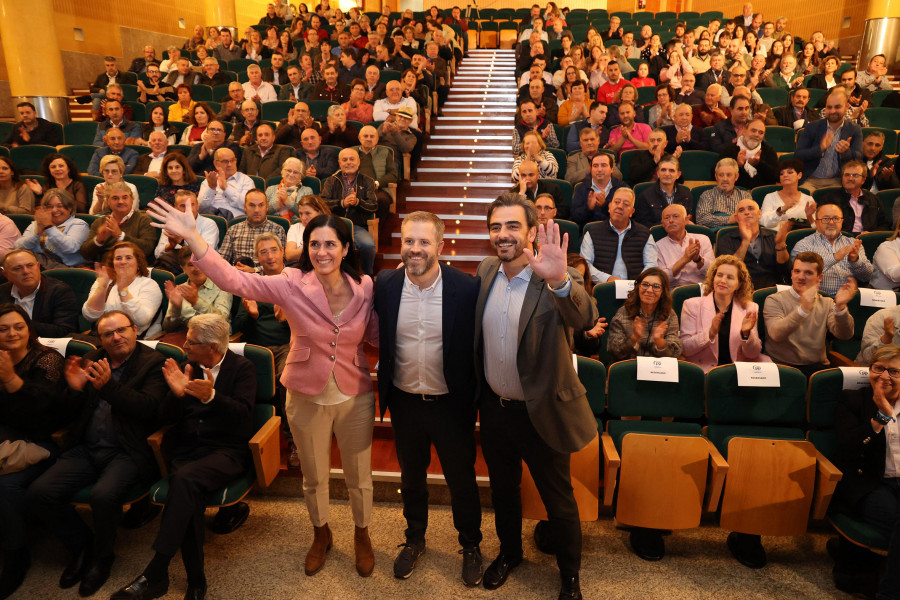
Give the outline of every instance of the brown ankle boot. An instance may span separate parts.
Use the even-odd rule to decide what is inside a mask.
[[[306,556],[305,565],[305,572],[307,576],[311,576],[317,573],[324,566],[327,552],[332,546],[332,534],[327,523],[321,527],[314,527],[314,537],[313,542]]]
[[[356,560],[356,568],[360,576],[367,577],[371,575],[374,569],[374,555],[368,533],[368,528],[364,528],[356,527],[354,540]]]

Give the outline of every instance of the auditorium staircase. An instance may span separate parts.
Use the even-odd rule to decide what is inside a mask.
[[[381,239],[380,268],[393,268],[400,263],[400,220],[410,212],[424,210],[438,214],[446,223],[442,261],[473,274],[482,259],[490,254],[485,214],[487,205],[498,195],[510,187],[512,126],[515,112],[516,81],[514,76],[515,64],[512,50],[473,50],[461,64],[441,115],[433,122],[431,135],[427,139],[416,179],[404,185],[398,204],[398,217],[392,225],[389,239]],[[372,454],[373,474],[376,482],[399,482],[400,474],[388,412],[383,422],[376,417]],[[432,448],[432,461],[429,470],[429,482],[443,487],[444,481],[436,454]],[[479,446],[476,467],[479,486],[488,486],[487,470]],[[332,454],[332,477],[341,477],[340,460],[335,442]],[[378,356],[369,351],[370,364],[374,366]]]

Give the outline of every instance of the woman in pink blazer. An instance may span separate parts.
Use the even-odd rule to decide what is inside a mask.
[[[373,310],[373,280],[359,273],[358,255],[351,251],[351,231],[341,219],[326,214],[313,218],[304,229],[300,269],[285,268],[280,275],[265,277],[235,269],[210,248],[197,232],[192,211],[179,212],[172,206],[154,203],[149,211],[171,235],[182,237],[194,253],[194,263],[221,289],[248,299],[277,304],[283,311],[291,327],[291,343],[281,381],[288,390],[285,411],[300,456],[305,501],[314,527],[313,543],[306,557],[305,570],[311,576],[324,566],[326,553],[332,546],[332,535],[328,525],[331,439],[336,436],[356,527],[355,534],[356,569],[362,577],[371,575],[375,564],[368,532],[372,503],[371,449],[375,410],[369,367],[362,343],[378,343],[377,319]]]
[[[684,358],[698,365],[706,372],[716,366],[736,362],[771,362],[768,356],[761,354],[762,344],[757,332],[758,305],[752,301],[752,285],[749,273],[743,261],[731,255],[722,255],[715,260],[708,270],[703,286],[703,296],[686,300],[683,304],[681,318],[681,335]]]

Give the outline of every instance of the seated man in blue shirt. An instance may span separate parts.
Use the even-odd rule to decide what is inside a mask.
[[[120,156],[125,164],[125,174],[131,174],[134,170],[139,156],[136,151],[125,147],[126,134],[121,130],[117,128],[110,128],[103,138],[104,145],[95,150],[88,167],[88,174],[95,176],[101,176],[100,167],[101,158],[110,154]]]

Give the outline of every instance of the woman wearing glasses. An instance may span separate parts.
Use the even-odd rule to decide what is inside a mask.
[[[834,463],[844,475],[837,487],[833,503],[877,530],[890,540],[885,576],[877,586],[879,597],[895,597],[900,587],[900,534],[898,527],[900,504],[900,426],[897,419],[900,414],[900,347],[891,344],[878,349],[872,356],[869,369],[869,386],[861,389],[844,391],[835,413],[837,448]],[[860,549],[840,535],[834,574],[837,587],[849,593],[864,591],[874,592],[878,576],[877,562],[871,560],[873,554]]]
[[[761,353],[762,345],[756,327],[759,308],[752,300],[753,287],[749,273],[743,261],[732,255],[722,255],[715,260],[708,270],[702,286],[704,295],[684,301],[681,317],[681,338],[684,348],[684,358],[698,365],[706,372],[714,367],[739,361],[748,362],[770,362],[769,358]]]
[[[610,324],[607,351],[617,360],[627,360],[637,356],[678,357],[682,351],[682,342],[679,336],[679,325],[678,318],[672,308],[672,299],[667,275],[660,268],[652,267],[642,272],[635,280],[634,289],[629,292],[624,304],[616,313]]]

